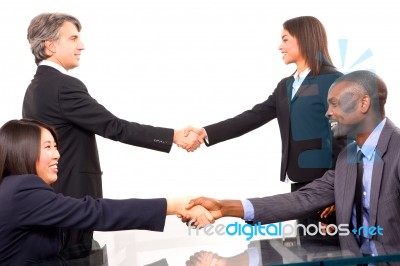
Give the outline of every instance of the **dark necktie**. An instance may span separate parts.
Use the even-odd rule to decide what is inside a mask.
[[[356,205],[356,211],[357,227],[357,231],[363,224],[363,207],[362,203],[363,185],[363,155],[360,149],[357,153],[357,170],[356,191],[355,195]]]
[[[356,189],[356,193],[355,197],[356,201],[356,211],[357,229],[360,233],[362,232],[359,228],[363,226],[363,206],[362,202],[363,188],[363,159],[364,155],[362,153],[360,149],[357,153],[357,172]],[[368,238],[366,238],[362,235],[359,236],[360,249],[363,256],[371,256],[372,252],[370,248]],[[363,266],[369,264],[360,264]]]

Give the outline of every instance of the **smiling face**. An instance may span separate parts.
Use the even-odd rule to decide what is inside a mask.
[[[281,39],[282,41],[279,47],[279,49],[283,55],[283,59],[285,64],[295,63],[298,64],[305,61],[302,55],[301,55],[297,39],[288,32],[288,31],[284,29],[282,30]]]
[[[360,132],[359,128],[362,128],[362,122],[365,116],[366,105],[365,96],[362,92],[363,90],[356,84],[349,82],[340,82],[333,85],[328,94],[328,104],[329,106],[326,115],[328,117],[334,137],[348,136],[348,138],[355,139]]]
[[[67,70],[69,70],[79,66],[81,51],[85,49],[83,43],[80,38],[80,34],[77,28],[73,23],[66,21],[61,25],[59,32],[59,36],[58,40],[50,40],[46,41],[46,47],[50,56],[48,60],[52,61],[62,66]]]
[[[57,180],[57,176],[58,170],[57,168],[60,155],[57,148],[57,145],[52,134],[51,134],[49,130],[42,128],[41,131],[40,149],[40,153],[39,157],[36,162],[36,171],[38,176],[42,178],[45,183],[49,184],[53,183]]]

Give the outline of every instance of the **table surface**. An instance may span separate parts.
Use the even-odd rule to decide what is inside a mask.
[[[121,245],[116,253],[114,248],[105,246],[100,250],[94,253],[88,258],[68,262],[68,265],[133,265],[166,266],[185,265],[190,266],[243,265],[247,266],[260,265],[350,265],[374,263],[379,263],[384,262],[384,265],[400,265],[400,242],[398,247],[386,247],[380,248],[380,255],[368,257],[361,256],[350,251],[341,249],[337,238],[333,237],[320,237],[295,237],[283,239],[279,238],[257,240],[245,243],[244,247],[237,248],[237,244],[231,241],[221,242],[214,246],[210,245],[198,245],[194,252],[189,250],[184,241],[180,243],[171,243],[171,246],[162,250],[156,248],[152,249],[152,245],[136,246],[130,250],[136,249],[137,254],[133,254]],[[234,251],[234,254],[225,255],[221,250],[227,250]],[[144,260],[140,259],[140,253],[144,253],[148,257]],[[254,264],[249,264],[249,257],[252,257],[250,261]],[[81,264],[84,260],[85,264]]]

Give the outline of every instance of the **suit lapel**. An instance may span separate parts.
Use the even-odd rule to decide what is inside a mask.
[[[370,204],[369,216],[369,222],[370,226],[374,226],[376,223],[376,219],[379,193],[381,185],[384,163],[380,154],[378,154],[378,149],[375,156],[375,158],[373,168],[372,178],[371,183]]]
[[[293,90],[291,85],[290,89],[290,96],[291,102],[293,102],[304,93],[311,84],[311,82],[314,78],[314,76],[311,76],[310,72],[303,81],[301,85],[297,91],[293,98],[291,98],[292,96],[292,92]],[[293,86],[293,81],[292,84]]]
[[[375,226],[377,219],[377,209],[378,205],[379,193],[383,176],[384,161],[382,159],[385,154],[387,150],[389,141],[391,136],[393,132],[394,126],[392,122],[387,118],[386,123],[382,131],[377,144],[376,151],[373,168],[372,179],[371,184],[370,207],[369,216],[370,214],[370,226]]]
[[[286,100],[288,104],[290,110],[290,105],[292,100],[292,96],[293,88],[294,79],[295,78],[291,77],[287,79],[286,84],[286,94],[287,98]],[[284,98],[283,100],[285,100]]]
[[[343,173],[346,180],[342,199],[343,213],[343,222],[345,223],[350,222],[351,224],[351,219],[352,213],[355,194],[356,181],[357,175],[357,166],[356,161],[357,163],[356,155],[357,147],[354,142],[353,145],[349,146],[347,157],[348,163],[347,161],[347,166],[346,173]]]
[[[370,205],[370,209],[369,213],[370,217],[370,226],[376,225],[377,215],[377,210],[379,194],[380,189],[383,176],[384,161],[382,159],[387,150],[389,141],[395,127],[393,123],[388,118],[382,131],[377,145],[373,169],[371,185]],[[357,147],[355,143],[348,148],[347,160],[348,160],[346,172],[346,178],[343,196],[341,200],[343,208],[343,222],[351,221],[351,217],[353,208],[355,192],[356,178],[357,175],[356,154]]]

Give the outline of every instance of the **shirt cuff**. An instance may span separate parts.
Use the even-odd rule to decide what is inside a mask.
[[[247,221],[253,221],[254,219],[254,209],[253,204],[247,199],[243,199],[245,200],[241,200],[243,206],[244,214],[244,220]]]
[[[203,127],[203,129],[206,134],[206,138],[205,136],[204,141],[207,143],[205,144],[209,144],[209,140],[208,135],[205,129]]]

